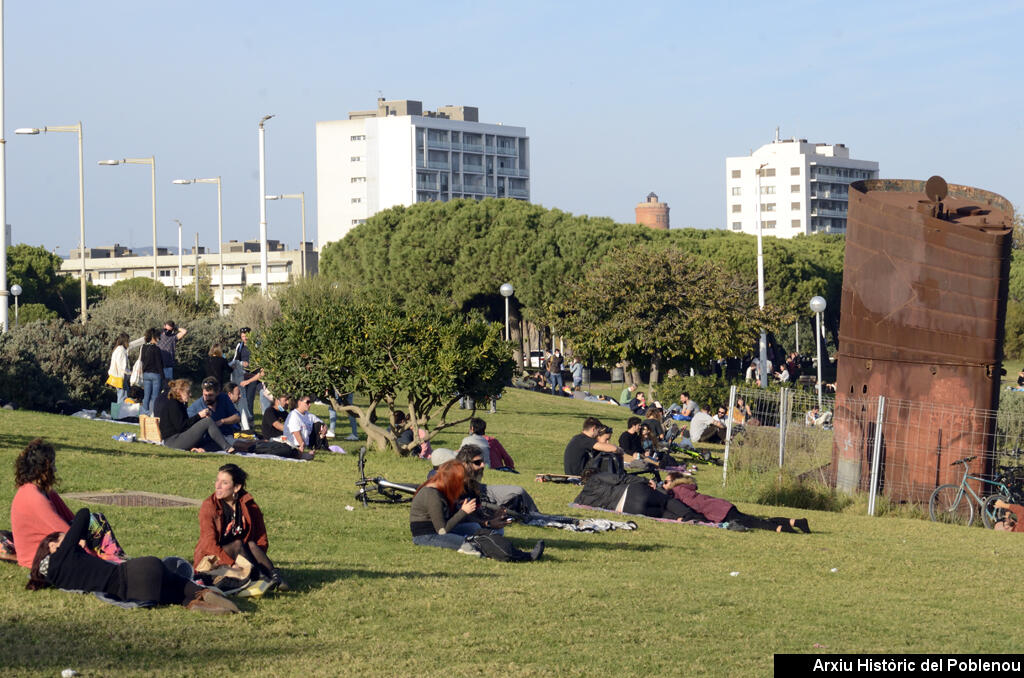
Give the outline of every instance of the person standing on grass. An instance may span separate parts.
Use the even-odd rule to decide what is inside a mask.
[[[556,348],[548,361],[548,369],[550,376],[550,384],[552,395],[561,395],[561,391],[564,384],[562,375],[563,359],[560,350]]]
[[[108,378],[106,383],[114,388],[116,392],[116,401],[118,405],[122,404],[126,398],[130,375],[128,364],[128,356],[129,334],[122,332],[116,337],[108,370]]]
[[[153,327],[145,331],[144,342],[140,354],[140,359],[142,363],[143,379],[143,390],[144,394],[140,414],[154,416],[154,405],[161,390],[161,386],[165,372],[161,352],[157,344],[159,337],[159,331]]]
[[[158,340],[158,344],[163,362],[163,378],[165,383],[173,379],[173,370],[176,365],[175,358],[176,346],[177,342],[187,334],[188,330],[184,328],[178,328],[174,320],[168,320],[163,327],[163,332],[159,334]]]
[[[583,365],[578,356],[574,356],[570,366],[570,371],[573,381],[573,390],[578,390],[581,388],[583,380]]]

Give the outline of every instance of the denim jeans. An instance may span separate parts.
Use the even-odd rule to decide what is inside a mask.
[[[163,370],[163,377],[165,383],[173,379],[173,367],[165,367]]]
[[[144,395],[142,405],[140,410],[140,414],[153,415],[153,406],[161,388],[161,373],[145,372],[143,375],[143,383]]]
[[[551,389],[553,394],[555,394],[563,388],[564,384],[563,377],[561,373],[551,372]]]
[[[120,389],[116,389],[116,401],[118,405],[123,404],[126,398],[127,394],[127,389],[122,388]]]
[[[433,534],[417,535],[412,538],[414,544],[420,546],[432,546],[457,550],[462,546],[465,541],[465,537],[454,533],[438,534]]]

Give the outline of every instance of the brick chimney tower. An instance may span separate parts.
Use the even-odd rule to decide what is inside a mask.
[[[647,195],[645,202],[638,204],[635,209],[635,219],[637,224],[642,224],[654,229],[665,230],[669,230],[669,206],[665,203],[659,202],[658,196],[652,192]]]

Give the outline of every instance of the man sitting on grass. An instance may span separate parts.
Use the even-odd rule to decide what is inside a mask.
[[[593,417],[588,417],[583,423],[582,432],[573,437],[566,446],[563,459],[564,473],[568,475],[581,475],[591,458],[602,452],[615,453],[618,449],[615,445],[608,443],[602,443],[597,441],[598,430],[604,426],[599,420]]]
[[[240,416],[235,404],[238,398],[232,398],[228,392],[221,392],[219,383],[216,378],[208,377],[202,382],[202,396],[198,398],[187,408],[188,417],[196,416],[201,410],[209,408],[211,417],[224,437],[230,440],[239,429]],[[214,444],[208,435],[200,441],[200,446],[209,449],[217,449],[216,447],[210,448]],[[238,387],[233,382],[229,382],[229,387],[233,387],[233,391],[238,392]]]
[[[693,443],[704,442],[723,443],[725,439],[726,428],[724,423],[720,421],[715,421],[708,412],[707,407],[701,407],[699,412],[694,415],[690,423],[690,438]]]

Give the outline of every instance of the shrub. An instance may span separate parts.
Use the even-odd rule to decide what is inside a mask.
[[[681,393],[685,392],[698,403],[711,409],[717,405],[728,405],[730,386],[734,383],[742,382],[732,382],[716,375],[708,376],[677,376],[666,378],[658,389],[657,394],[659,400],[666,409],[671,404],[677,402]]]
[[[46,321],[53,320],[58,318],[58,313],[45,305],[40,303],[29,303],[21,306],[18,313],[18,324],[22,325],[38,321]]]

